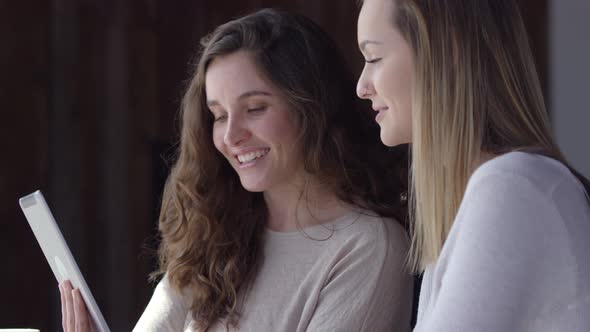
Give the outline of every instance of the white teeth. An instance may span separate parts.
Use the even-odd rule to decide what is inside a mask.
[[[250,162],[265,155],[267,152],[268,154],[269,149],[264,149],[266,150],[260,150],[236,156],[240,162],[241,163],[245,163]]]

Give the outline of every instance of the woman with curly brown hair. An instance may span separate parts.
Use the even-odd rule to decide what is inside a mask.
[[[135,330],[140,331],[379,331],[408,331],[412,294],[412,277],[404,267],[408,246],[405,230],[402,224],[406,218],[404,195],[406,188],[406,149],[387,149],[380,144],[378,129],[368,114],[357,109],[354,96],[355,83],[333,41],[312,21],[301,16],[273,10],[263,10],[220,26],[202,42],[203,48],[182,104],[182,130],[178,157],[165,187],[160,218],[160,273],[163,277]],[[75,331],[75,315],[68,315],[64,324]]]

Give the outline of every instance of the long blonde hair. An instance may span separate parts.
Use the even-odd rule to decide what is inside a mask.
[[[495,155],[514,150],[530,150],[556,159],[568,166],[589,191],[590,183],[569,166],[552,137],[548,115],[525,28],[515,0],[396,0],[394,5],[393,22],[414,50],[416,79],[412,112],[413,120],[410,209],[412,233],[410,264],[417,273],[437,259],[455,218],[474,165],[483,152]]]

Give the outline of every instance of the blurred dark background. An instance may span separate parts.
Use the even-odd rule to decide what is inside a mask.
[[[228,20],[263,7],[277,7],[302,13],[314,19],[336,39],[356,74],[362,67],[362,59],[356,45],[356,18],[358,11],[354,0],[243,0],[239,1],[221,0],[166,1],[148,0],[86,0],[0,1],[0,96],[2,156],[0,174],[0,258],[3,264],[0,270],[0,327],[32,327],[47,331],[61,330],[59,295],[56,282],[17,203],[18,198],[37,189],[43,191],[95,297],[113,331],[130,331],[149,299],[154,286],[148,282],[148,274],[155,269],[156,231],[159,200],[177,130],[177,112],[190,61],[198,48],[199,39],[216,26]],[[550,0],[522,0],[522,6],[547,97],[553,103],[552,84],[551,18],[554,11]]]

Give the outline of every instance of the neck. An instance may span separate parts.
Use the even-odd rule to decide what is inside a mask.
[[[341,201],[323,185],[318,184],[317,181],[300,181],[296,183],[290,183],[264,192],[264,197],[269,213],[269,217],[267,227],[273,231],[284,232],[296,231],[301,228],[315,225],[331,221],[351,211],[352,207]]]

